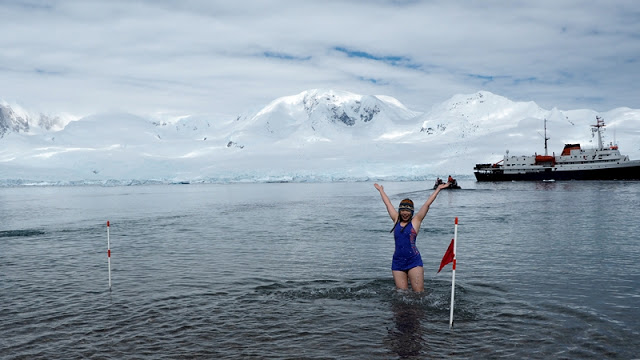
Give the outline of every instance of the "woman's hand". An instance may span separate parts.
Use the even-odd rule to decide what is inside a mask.
[[[384,190],[383,186],[376,183],[374,183],[374,186],[378,191],[383,192]]]
[[[440,185],[439,184],[438,189],[443,189],[448,187],[452,184],[450,183],[445,183]]]

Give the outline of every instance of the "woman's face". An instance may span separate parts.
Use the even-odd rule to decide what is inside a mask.
[[[409,220],[410,219],[412,215],[410,210],[406,210],[402,209],[404,210],[400,210],[399,214],[401,219],[401,221],[405,222]]]

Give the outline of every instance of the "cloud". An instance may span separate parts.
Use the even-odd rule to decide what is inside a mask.
[[[395,97],[411,108],[424,111],[455,94],[487,90],[518,101],[534,101],[545,108],[609,110],[616,107],[640,108],[637,87],[640,77],[636,70],[640,53],[640,12],[633,1],[587,3],[570,1],[505,2],[393,1],[338,1],[306,2],[283,0],[265,2],[243,1],[94,1],[17,0],[0,2],[0,32],[12,35],[0,37],[0,98],[45,111],[88,113],[114,109],[138,112],[210,113],[227,119],[248,109],[263,106],[275,98],[314,88],[334,88],[365,94],[382,94]]]

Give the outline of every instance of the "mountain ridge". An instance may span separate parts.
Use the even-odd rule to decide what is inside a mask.
[[[40,181],[102,181],[118,179],[132,179],[160,181],[267,181],[271,179],[297,179],[301,181],[318,181],[330,179],[421,178],[448,173],[470,175],[474,163],[500,160],[504,150],[526,154],[541,150],[545,119],[549,120],[549,148],[560,152],[564,142],[591,143],[589,127],[597,115],[603,116],[622,146],[621,151],[636,159],[640,153],[637,140],[640,130],[640,109],[618,108],[604,113],[586,109],[570,110],[542,109],[534,102],[516,102],[486,91],[457,95],[425,112],[409,110],[397,99],[384,95],[361,95],[345,91],[328,89],[310,89],[294,95],[277,98],[257,111],[226,119],[215,119],[207,116],[189,115],[172,117],[144,116],[125,113],[108,113],[79,117],[66,114],[44,117],[52,120],[49,125],[38,116],[21,109],[15,110],[2,101],[0,129],[6,129],[0,138],[0,165],[3,179],[34,179]]]

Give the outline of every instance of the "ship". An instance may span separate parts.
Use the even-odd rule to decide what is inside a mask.
[[[603,147],[602,138],[602,131],[606,125],[603,118],[596,116],[596,125],[591,125],[593,133],[597,133],[598,143],[597,148],[582,149],[580,144],[566,144],[560,156],[548,155],[547,149],[546,118],[544,123],[545,133],[545,155],[515,156],[509,156],[508,150],[503,159],[496,163],[475,164],[474,173],[477,181],[535,181],[590,180],[640,180],[640,160],[630,160],[628,156],[622,155],[617,146],[612,143]]]

